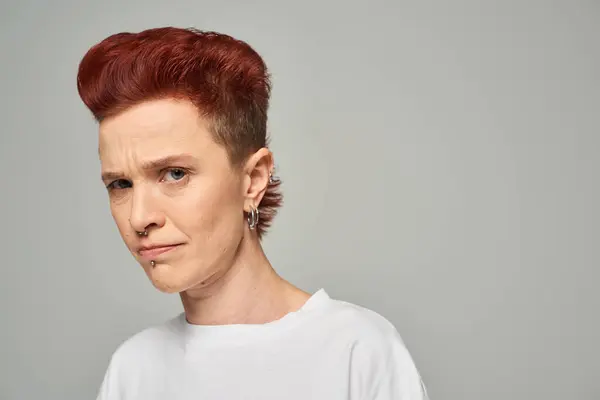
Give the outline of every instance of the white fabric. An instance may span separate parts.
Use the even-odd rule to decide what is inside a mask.
[[[124,342],[113,354],[97,400],[235,400],[239,399],[308,400],[426,400],[427,396],[419,374],[398,332],[386,319],[372,311],[346,302],[331,299],[322,288],[311,297],[301,309],[273,322],[259,325],[238,325],[204,326],[188,324],[183,313],[162,325],[144,330]]]

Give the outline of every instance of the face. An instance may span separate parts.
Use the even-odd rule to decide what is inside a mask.
[[[232,167],[225,148],[215,142],[205,123],[191,103],[172,100],[158,100],[140,104],[100,123],[99,149],[103,182],[107,187],[112,215],[127,246],[142,266],[152,282],[159,290],[170,293],[183,291],[202,284],[222,272],[233,260],[244,235],[248,234],[244,211],[251,202],[252,173],[246,174],[243,168]],[[148,231],[147,236],[139,236],[136,232]]]

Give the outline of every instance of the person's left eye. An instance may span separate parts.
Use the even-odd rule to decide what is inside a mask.
[[[186,176],[186,171],[180,168],[174,168],[168,170],[163,179],[166,181],[178,181],[182,179]]]

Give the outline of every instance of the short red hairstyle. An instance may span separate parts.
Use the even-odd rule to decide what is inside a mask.
[[[150,29],[137,33],[120,33],[111,35],[88,50],[80,63],[77,78],[77,86],[80,97],[98,122],[143,101],[164,98],[179,98],[189,100],[197,107],[199,114],[208,121],[214,140],[225,147],[233,166],[240,166],[249,155],[268,144],[267,129],[267,116],[271,85],[266,65],[257,52],[246,43],[224,34],[172,27]],[[282,203],[282,195],[279,191],[280,181],[271,182],[259,206],[260,219],[257,228],[258,236],[262,237]]]

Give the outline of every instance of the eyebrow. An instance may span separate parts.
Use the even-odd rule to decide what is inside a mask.
[[[145,171],[149,171],[168,167],[173,166],[180,163],[194,163],[197,159],[190,154],[178,154],[176,155],[171,155],[152,160],[142,162],[141,169]],[[102,173],[101,178],[103,181],[114,180],[122,178],[126,175],[122,172],[114,171],[106,171]]]

